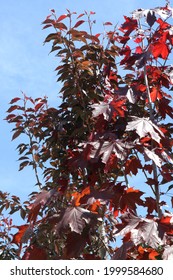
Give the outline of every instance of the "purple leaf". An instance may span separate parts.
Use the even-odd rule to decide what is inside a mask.
[[[57,225],[56,226],[56,232],[59,234],[60,231],[69,227],[70,227],[71,231],[76,233],[81,234],[87,222],[87,224],[89,224],[91,220],[91,219],[96,218],[96,214],[95,214],[91,212],[86,209],[79,207],[69,207],[65,209],[65,210],[62,214],[61,219]]]
[[[126,234],[131,233],[131,239],[136,246],[142,243],[144,243],[153,248],[157,248],[159,245],[163,244],[162,240],[159,238],[158,227],[158,223],[152,219],[150,219],[139,217],[134,214],[128,212],[123,215],[122,215],[121,219],[123,222],[123,224],[120,229],[116,235],[117,236],[121,235],[125,236]]]

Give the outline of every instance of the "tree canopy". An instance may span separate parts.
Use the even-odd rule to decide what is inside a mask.
[[[66,13],[58,16],[53,9],[43,22],[43,29],[51,30],[44,42],[51,44],[51,51],[57,57],[57,80],[61,86],[58,98],[62,98],[60,106],[49,107],[47,97],[32,98],[23,93],[22,97],[12,98],[5,121],[13,124],[13,140],[24,134],[26,140],[17,146],[20,161],[19,170],[32,166],[38,190],[28,196],[28,200],[22,203],[18,197],[7,192],[0,192],[0,203],[1,225],[0,239],[1,259],[22,259],[26,260],[45,259],[125,259],[130,260],[153,259],[169,259],[173,254],[173,214],[170,210],[173,206],[172,181],[173,177],[172,138],[173,126],[172,122],[173,114],[172,101],[173,67],[169,64],[173,46],[173,29],[170,21],[173,15],[173,10],[167,0],[165,6],[147,10],[139,9],[132,12],[131,16],[125,16],[124,21],[120,26],[105,21],[102,32],[93,34],[94,11],[77,14],[67,9]],[[21,225],[13,225],[12,215],[15,211],[19,213],[24,221]],[[135,186],[132,180],[139,177],[139,183]],[[116,240],[120,235],[122,243],[117,245]],[[150,189],[152,196],[147,194]]]

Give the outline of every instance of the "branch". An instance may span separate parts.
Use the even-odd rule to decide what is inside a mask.
[[[155,188],[154,192],[156,200],[157,208],[157,212],[160,219],[162,215],[162,212],[160,208],[160,193],[158,181],[157,167],[154,161],[152,159],[153,173],[153,178],[157,184],[155,184]],[[148,99],[148,103],[150,119],[153,123],[154,121],[154,111],[152,107],[152,102],[150,92],[149,84],[148,80],[146,64],[144,66],[144,80],[146,87],[147,95]],[[142,47],[143,51],[145,49],[144,42],[143,40],[142,42]],[[139,20],[139,26],[141,29],[141,25]],[[150,143],[152,143],[151,145],[153,148],[153,141]]]

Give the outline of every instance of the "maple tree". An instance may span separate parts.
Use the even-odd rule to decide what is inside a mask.
[[[35,174],[38,191],[29,195],[28,201],[21,203],[20,198],[8,193],[0,193],[0,212],[2,216],[0,238],[1,259],[22,259],[26,260],[41,259],[135,259],[170,259],[173,255],[173,213],[165,207],[173,208],[173,197],[171,193],[173,176],[172,139],[173,126],[171,122],[173,115],[172,100],[173,68],[169,63],[173,45],[173,29],[169,21],[173,14],[169,1],[164,6],[146,10],[142,9],[135,10],[130,17],[124,16],[124,22],[118,27],[109,22],[104,23],[104,33],[93,34],[94,12],[77,14],[68,10],[66,14],[57,17],[54,9],[43,23],[43,29],[51,29],[51,33],[45,38],[45,43],[52,43],[51,52],[55,53],[58,60],[57,72],[58,80],[61,84],[60,97],[62,101],[59,107],[49,107],[47,97],[34,99],[25,95],[11,99],[6,120],[14,125],[12,140],[24,135],[29,140],[18,145],[19,159],[20,163],[19,170],[31,165]],[[12,216],[14,212],[19,212],[24,221],[20,226],[13,225]],[[133,179],[138,175],[140,184],[133,186]],[[117,247],[116,240],[120,235],[123,243]],[[10,218],[5,217],[4,209],[9,210]],[[152,196],[148,195],[148,190],[152,191]]]

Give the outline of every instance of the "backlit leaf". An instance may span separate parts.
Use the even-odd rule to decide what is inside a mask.
[[[146,244],[147,244],[153,248],[157,249],[159,245],[163,244],[163,243],[158,234],[158,224],[152,219],[150,219],[139,217],[131,213],[127,213],[121,216],[121,218],[124,223],[124,228],[121,230],[116,234],[117,236],[121,234],[121,235],[125,236],[127,233],[131,232],[131,240],[135,243],[133,244],[138,245],[144,242]]]
[[[144,137],[148,134],[150,134],[152,139],[159,143],[162,137],[164,138],[165,137],[164,135],[157,125],[156,125],[150,120],[146,118],[133,117],[133,121],[130,121],[126,127],[126,131],[130,131],[135,130],[136,132],[140,137],[140,138]]]
[[[12,243],[14,243],[18,245],[18,244],[23,243],[27,243],[29,238],[32,231],[30,227],[31,226],[27,224],[27,225],[16,226],[16,227],[18,230],[18,231],[13,237]],[[28,238],[26,238],[28,234],[29,234]]]
[[[167,58],[169,53],[169,49],[167,45],[168,44],[166,44],[163,42],[157,42],[153,44],[152,43],[151,50],[154,57],[154,58],[158,59],[156,58],[160,57],[164,59],[166,59]]]

